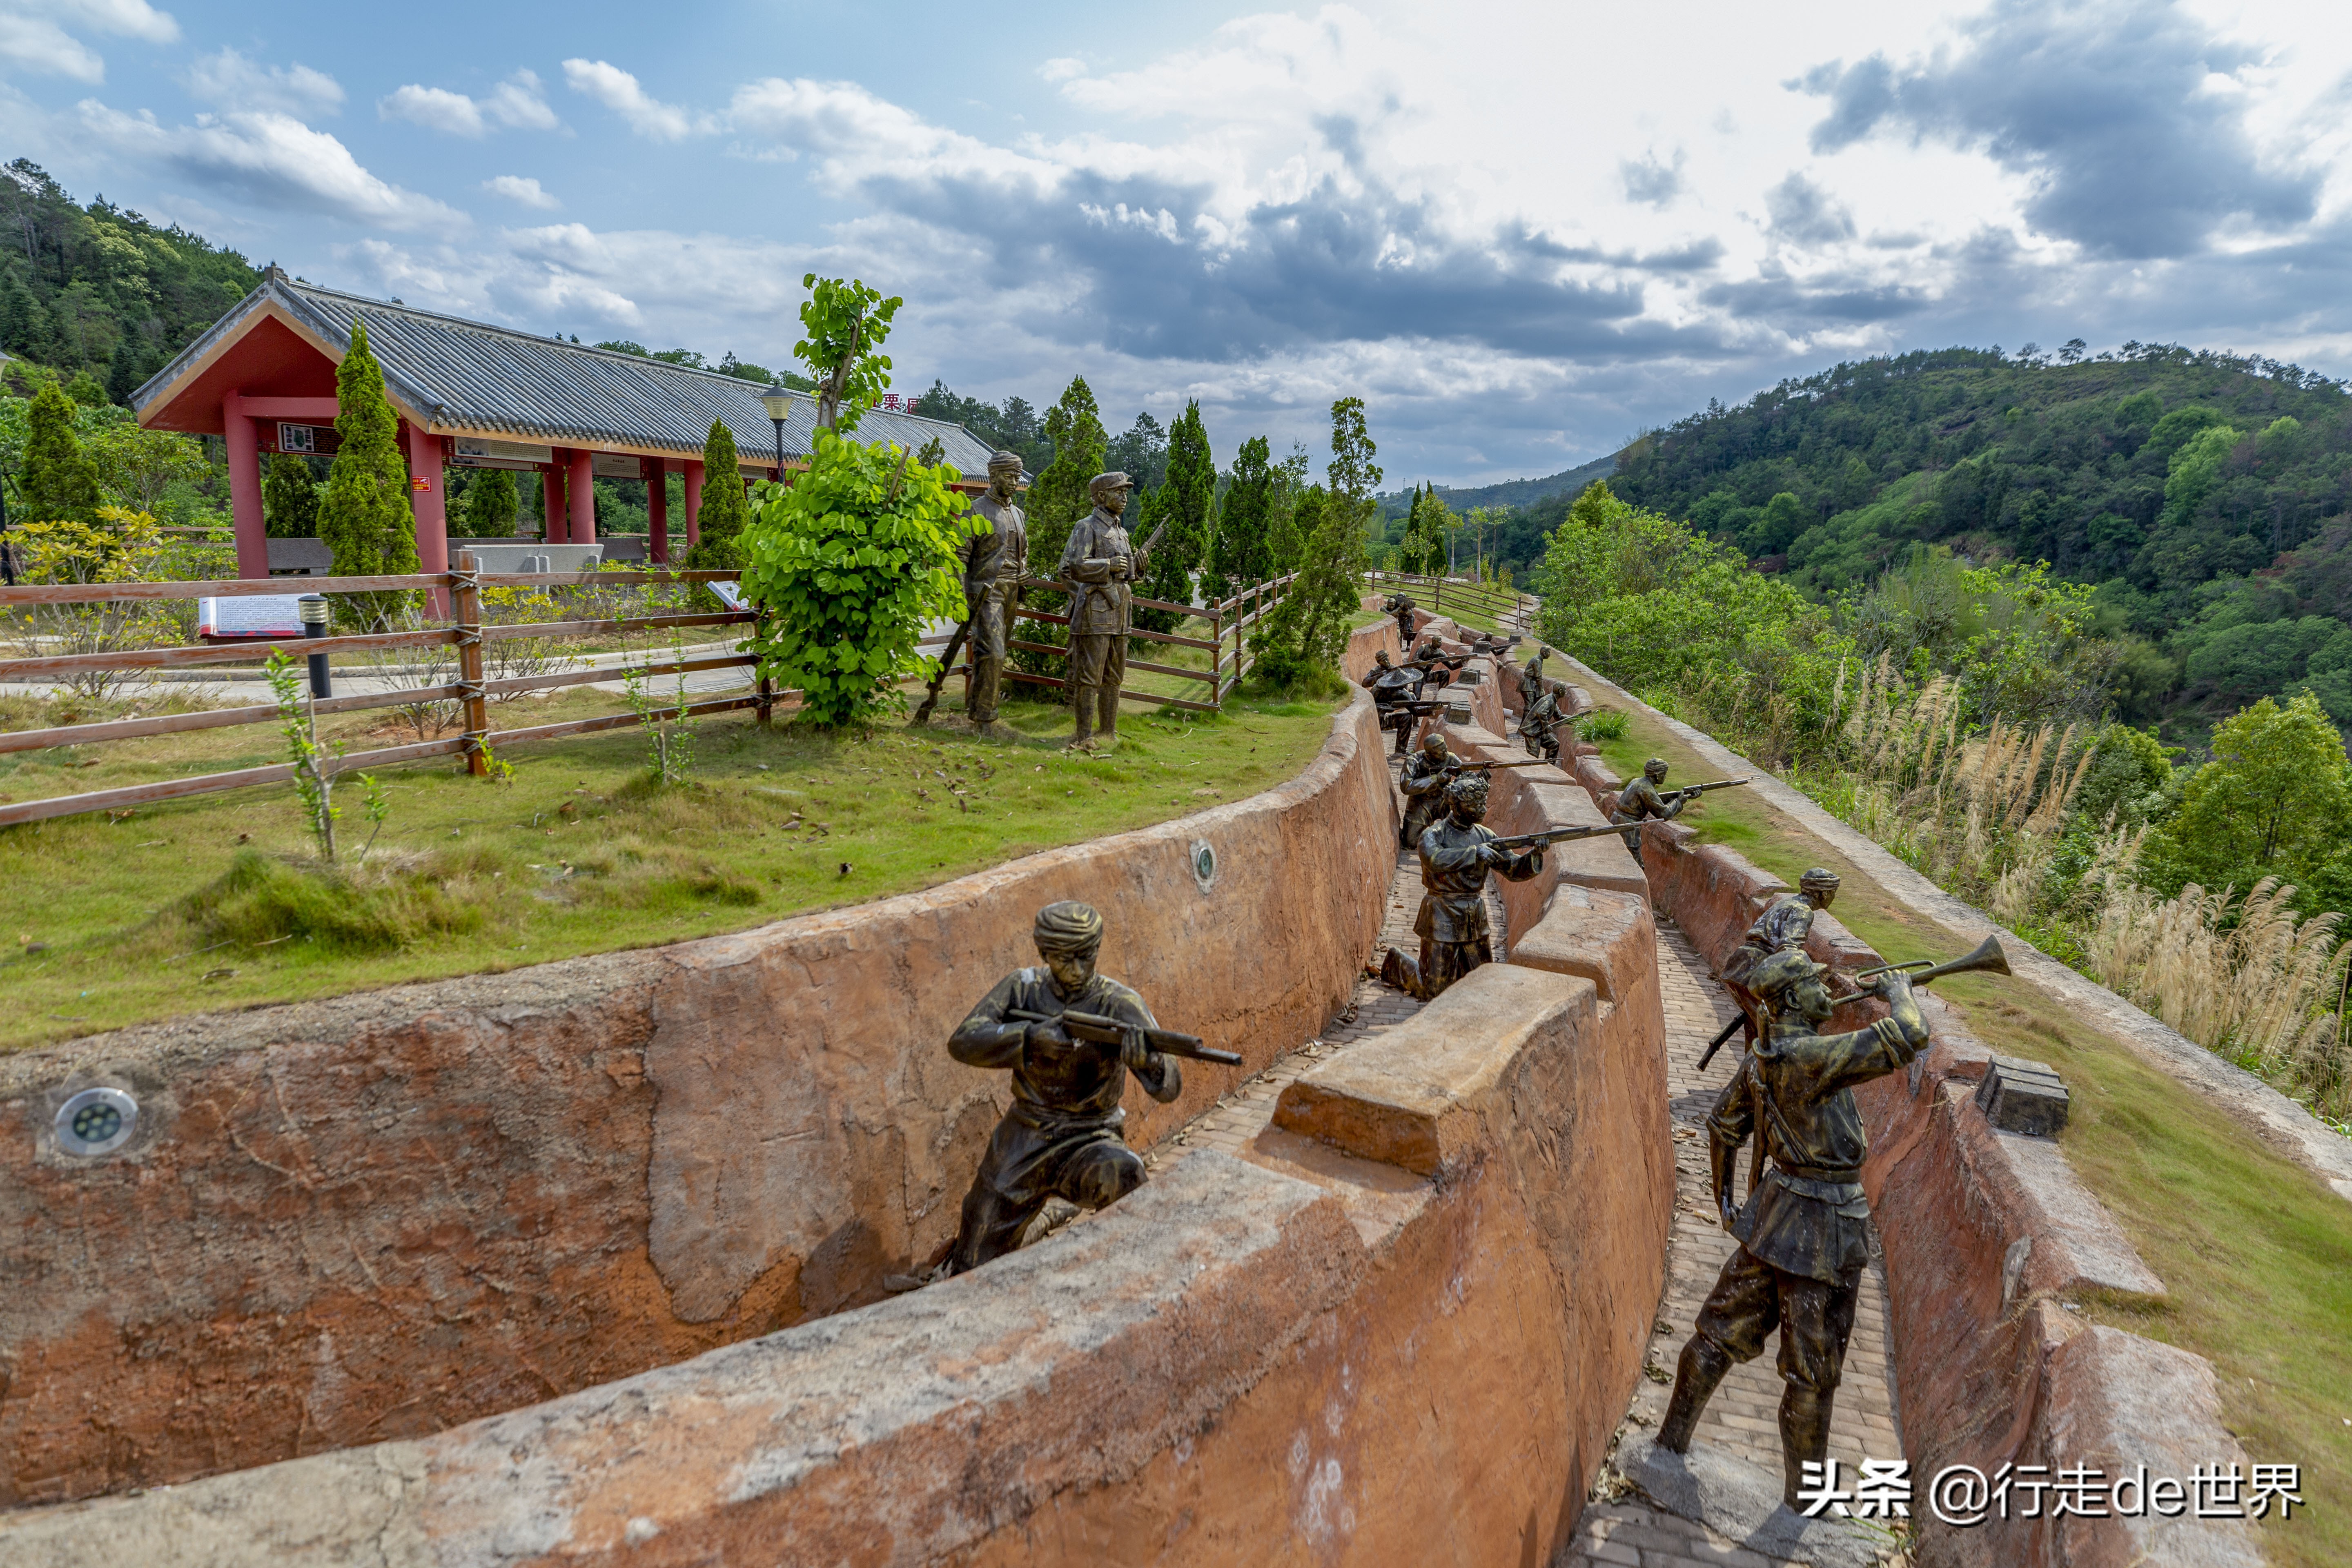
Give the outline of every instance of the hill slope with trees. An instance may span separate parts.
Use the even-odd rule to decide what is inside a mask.
[[[2126,640],[2116,699],[2128,718],[2206,721],[2263,695],[2313,689],[2339,724],[2352,721],[2352,402],[2342,384],[2294,365],[2158,343],[2086,358],[2078,341],[2055,356],[1954,348],[1837,365],[1808,379],[1787,381],[1734,409],[1717,404],[1624,449],[1611,488],[1631,502],[1689,521],[1818,597],[1861,589],[1921,542],[1944,544],[1970,562],[2047,561],[2057,576],[2095,584],[2103,626]]]

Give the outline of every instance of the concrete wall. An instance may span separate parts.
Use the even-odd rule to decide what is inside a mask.
[[[1920,1484],[1948,1465],[1969,1464],[1990,1477],[2003,1464],[2097,1467],[2112,1479],[2145,1463],[2150,1473],[2186,1478],[2193,1466],[2248,1461],[2221,1420],[2212,1371],[2203,1359],[2118,1330],[2088,1325],[2066,1304],[2094,1291],[2159,1296],[2164,1290],[2100,1203],[2074,1177],[2057,1142],[1998,1131],[1970,1099],[1991,1054],[1947,1006],[1922,994],[1933,1043],[1906,1073],[1880,1078],[1856,1091],[1872,1144],[1863,1177],[1885,1253],[1904,1446]],[[2221,1520],[1995,1518],[1974,1529],[1949,1529],[1925,1508],[1914,1508],[1922,1564],[2252,1564],[2263,1560],[2252,1526]],[[1656,900],[1711,964],[1727,956],[1753,918],[1788,887],[1727,847],[1697,844],[1694,828],[1652,822],[1642,830],[1643,865]],[[1851,971],[1883,960],[1826,912],[1813,921],[1811,955]],[[1855,1028],[1885,1009],[1874,1002],[1842,1009],[1832,1027]],[[1615,788],[1615,779],[1583,757],[1595,795]]]
[[[1103,968],[1141,988],[1165,1023],[1244,1054],[1240,1070],[1186,1064],[1184,1098],[1166,1108],[1133,1098],[1129,1136],[1147,1145],[1343,1006],[1377,935],[1394,850],[1395,806],[1368,699],[1358,696],[1302,776],[1265,795],[1153,828],[1028,858],[924,892],[670,947],[124,1031],[0,1061],[0,1504],[58,1501],[429,1432],[618,1378],[877,1298],[881,1275],[927,1260],[948,1242],[980,1148],[1005,1103],[1004,1077],[955,1065],[941,1044],[970,1005],[1005,970],[1035,961],[1027,933],[1036,906],[1072,896],[1097,903],[1109,922]],[[134,1144],[95,1163],[59,1154],[49,1124],[65,1094],[99,1081],[132,1089],[143,1109]],[[1195,880],[1194,845],[1214,848],[1214,880]]]

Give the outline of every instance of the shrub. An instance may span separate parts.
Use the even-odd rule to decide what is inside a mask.
[[[332,572],[338,575],[405,574],[419,571],[405,462],[400,451],[397,416],[390,405],[381,368],[370,350],[363,322],[354,321],[351,347],[336,374],[340,411],[336,426],[341,440],[317,513],[318,535],[332,551]],[[395,591],[338,595],[338,606],[346,618],[372,632],[390,626],[415,598],[413,595]]]

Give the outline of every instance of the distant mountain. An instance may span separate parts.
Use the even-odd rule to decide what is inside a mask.
[[[1435,493],[1458,513],[1478,507],[1523,507],[1555,494],[1577,494],[1595,479],[1607,479],[1613,472],[1617,458],[1612,453],[1563,472],[1540,479],[1525,479],[1475,488],[1454,489],[1438,487]],[[1381,497],[1382,518],[1402,518],[1410,509],[1412,493],[1410,489]]]

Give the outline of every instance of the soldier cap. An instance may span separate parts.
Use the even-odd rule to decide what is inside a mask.
[[[1062,900],[1040,908],[1035,918],[1034,941],[1041,954],[1085,954],[1097,950],[1104,935],[1104,917],[1092,906],[1077,900]]]
[[[1096,475],[1088,483],[1089,494],[1098,494],[1108,489],[1126,489],[1132,490],[1135,487],[1130,476],[1122,471],[1110,471]]]
[[[1008,450],[999,449],[989,458],[987,467],[991,472],[1009,468],[1018,473],[1024,469],[1023,460],[1018,455]]]
[[[1801,891],[1815,891],[1834,892],[1841,885],[1842,879],[1838,875],[1823,868],[1817,867],[1808,869],[1801,876],[1799,884]]]
[[[1791,949],[1770,954],[1757,963],[1746,981],[1747,989],[1769,1003],[1777,1002],[1780,996],[1797,984],[1827,973],[1826,967],[1813,962],[1801,952]]]
[[[1442,752],[1446,750],[1446,741],[1444,735],[1438,730],[1433,729],[1423,737],[1423,743],[1424,750]]]

